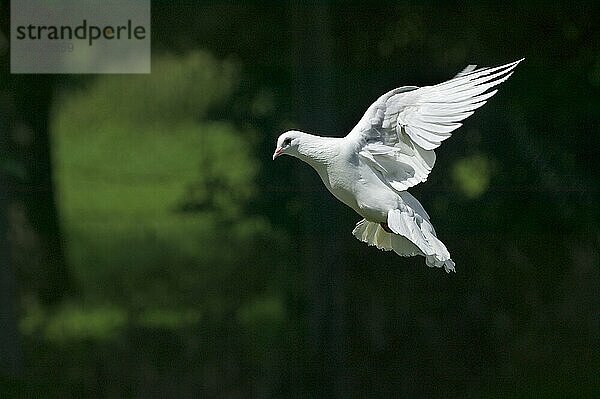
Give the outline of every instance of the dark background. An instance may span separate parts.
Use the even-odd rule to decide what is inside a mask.
[[[9,75],[8,1],[2,1],[0,54],[0,397],[269,397],[582,398],[599,391],[599,292],[598,119],[600,68],[597,2],[439,2],[315,3],[155,2],[152,6],[152,75]],[[291,127],[323,135],[345,136],[377,96],[400,85],[429,85],[448,79],[468,64],[498,65],[526,57],[496,95],[437,150],[438,161],[428,181],[410,190],[423,204],[456,263],[456,275],[425,267],[423,258],[402,258],[365,246],[349,234],[360,217],[333,199],[310,168],[287,156],[271,162],[276,136]]]

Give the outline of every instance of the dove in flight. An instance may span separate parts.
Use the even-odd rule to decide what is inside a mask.
[[[435,149],[477,109],[498,91],[492,89],[509,78],[522,59],[502,66],[477,69],[475,65],[469,65],[453,78],[445,82],[426,87],[405,86],[394,89],[381,96],[371,105],[358,123],[347,136],[341,138],[317,136],[295,130],[287,131],[279,136],[273,158],[286,154],[301,159],[316,170],[328,190],[338,199],[364,217],[357,224],[352,233],[358,239],[382,250],[392,251],[402,256],[424,255],[427,266],[444,268],[446,272],[455,271],[455,265],[445,245],[438,239],[429,216],[417,199],[406,190],[426,180],[436,161]]]

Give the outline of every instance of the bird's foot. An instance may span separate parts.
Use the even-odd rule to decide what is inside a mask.
[[[380,225],[383,229],[385,231],[389,233],[393,234],[393,232],[389,227],[387,223],[380,223]]]

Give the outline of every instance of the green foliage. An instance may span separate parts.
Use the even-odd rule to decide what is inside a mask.
[[[273,339],[283,340],[280,330],[287,318],[284,301],[269,294],[265,277],[273,274],[274,244],[284,239],[265,216],[253,212],[259,170],[254,130],[229,118],[221,119],[224,110],[237,103],[234,95],[240,79],[237,66],[230,61],[221,61],[205,52],[193,51],[182,56],[154,55],[151,76],[99,76],[62,92],[54,107],[52,123],[52,145],[58,202],[70,270],[79,288],[79,296],[51,310],[30,299],[24,302],[20,329],[28,342],[45,350],[35,355],[41,363],[63,355],[70,375],[58,379],[86,384],[89,368],[81,365],[93,357],[100,364],[113,364],[112,358],[155,350],[153,336],[160,335],[171,356],[211,359],[218,364],[224,344],[218,336],[236,334],[240,336],[227,350],[232,357],[245,358],[257,369],[273,367],[274,356],[263,357]],[[272,99],[265,93],[253,107],[260,113],[268,112]],[[130,365],[130,377],[151,366],[144,362]],[[216,367],[202,364],[187,371],[201,380],[204,368]],[[111,379],[125,378],[116,364],[108,374]],[[162,353],[157,355],[164,362],[170,358]],[[185,346],[178,343],[188,333]]]
[[[201,120],[214,108],[225,103],[230,97],[238,82],[239,74],[234,63],[227,61],[220,61],[205,52],[192,51],[181,57],[168,54],[153,55],[152,73],[148,75],[134,75],[106,76],[92,81],[87,89],[69,95],[69,101],[60,105],[62,115],[68,116],[68,123],[87,130],[101,129],[108,124],[117,123],[121,126],[132,129],[132,134],[142,135],[147,127],[157,126],[165,129],[165,134],[169,134],[169,128],[182,123]],[[83,132],[75,131],[77,135]]]
[[[222,243],[228,240],[231,228],[223,225],[232,221],[247,228],[237,230],[235,246],[241,246],[271,234],[267,223],[259,216],[248,214],[248,203],[254,195],[257,166],[252,150],[252,132],[242,131],[230,122],[217,122],[203,119],[211,110],[223,105],[228,100],[237,81],[232,63],[218,61],[207,53],[193,52],[183,57],[155,56],[151,76],[117,77],[99,77],[81,89],[64,93],[56,108],[53,139],[56,162],[56,173],[70,264],[86,295],[99,298],[110,292],[113,298],[143,308],[150,304],[183,301],[223,277],[222,269],[230,270],[243,259],[226,250]],[[195,213],[183,214],[177,211],[183,203],[199,204]],[[202,274],[206,281],[198,281],[190,275]]]
[[[484,156],[479,154],[457,160],[454,164],[452,170],[452,176],[456,185],[463,194],[470,199],[475,199],[481,196],[488,189],[492,173],[492,162]]]
[[[184,328],[188,326],[197,324],[201,319],[201,314],[198,310],[194,309],[183,310],[179,309],[155,309],[153,310],[148,310],[139,315],[138,322],[141,326],[149,328],[161,328],[175,331]]]
[[[268,298],[260,298],[240,308],[238,312],[238,317],[242,325],[257,332],[266,327],[281,325],[285,318],[285,308],[280,298],[270,297]]]
[[[192,52],[184,56],[159,55],[154,57],[152,76],[99,76],[80,87],[64,91],[55,105],[52,132],[57,192],[70,269],[80,289],[81,297],[53,310],[42,308],[33,301],[26,302],[20,330],[30,339],[85,354],[89,345],[94,348],[117,345],[140,330],[150,332],[163,331],[173,344],[181,331],[204,329],[206,334],[215,334],[228,314],[240,313],[239,328],[249,328],[255,338],[268,343],[257,323],[267,317],[278,322],[266,333],[269,338],[282,322],[285,313],[282,301],[255,312],[256,299],[264,296],[264,275],[270,273],[271,263],[265,261],[270,250],[263,244],[279,241],[266,217],[252,213],[251,203],[257,194],[256,181],[259,170],[254,149],[255,133],[246,127],[241,128],[231,120],[213,120],[209,117],[230,102],[239,79],[234,64],[218,60],[205,52]],[[241,341],[230,351],[242,353],[253,346],[252,341]],[[198,356],[209,357],[213,347],[201,347]],[[253,253],[256,247],[264,247],[263,261]],[[147,343],[135,345],[141,351]]]
[[[105,306],[90,308],[77,304],[70,303],[63,306],[52,314],[47,314],[38,306],[28,308],[28,313],[21,321],[21,330],[28,335],[39,334],[51,343],[61,345],[71,345],[75,342],[82,341],[101,342],[115,338],[126,327],[127,316],[123,308],[112,306]]]
[[[248,150],[250,132],[244,132],[245,137],[235,134],[227,123],[214,123],[201,132],[202,141],[198,148],[201,158],[200,173],[195,180],[194,184],[189,186],[185,205],[200,210],[207,209],[213,209],[229,220],[239,220],[243,215],[245,206],[255,193],[254,180],[258,170],[258,164]]]

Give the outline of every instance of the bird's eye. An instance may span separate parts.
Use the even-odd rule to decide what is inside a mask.
[[[291,144],[291,140],[290,138],[286,138],[283,142],[283,146],[286,147],[290,145]]]

